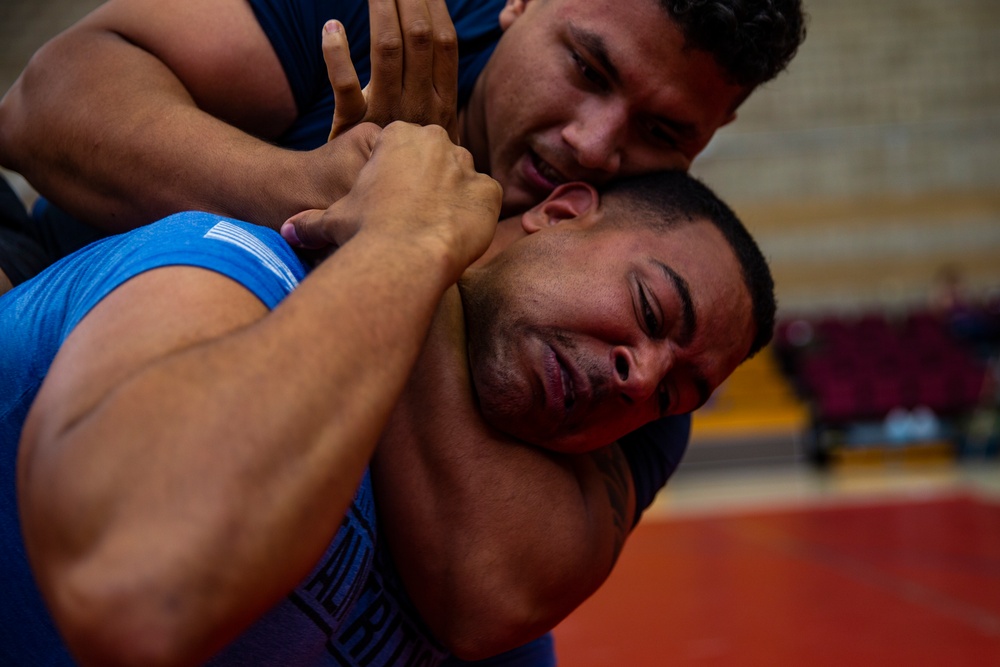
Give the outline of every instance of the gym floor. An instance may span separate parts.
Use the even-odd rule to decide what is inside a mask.
[[[1000,468],[995,461],[960,464],[941,463],[857,468],[822,472],[805,465],[686,472],[683,467],[634,531],[612,576],[602,589],[556,629],[557,650],[563,667],[692,665],[742,666],[854,665],[971,666],[1000,664]]]

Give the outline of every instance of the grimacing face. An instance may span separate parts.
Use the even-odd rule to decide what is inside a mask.
[[[579,453],[603,446],[661,416],[688,412],[698,407],[745,358],[753,336],[751,302],[736,257],[716,226],[700,220],[660,234],[637,224],[616,228],[598,222],[603,210],[546,227],[514,243],[485,264],[468,269],[460,284],[467,325],[470,369],[481,412],[490,425],[517,438],[558,451]]]
[[[504,215],[530,208],[560,183],[578,180],[600,185],[617,175],[630,175],[665,169],[686,169],[719,127],[731,121],[746,91],[727,82],[710,53],[685,49],[681,32],[655,0],[509,0],[499,19],[505,31],[478,81],[462,119],[462,143],[473,154],[477,169],[493,176],[504,188]]]

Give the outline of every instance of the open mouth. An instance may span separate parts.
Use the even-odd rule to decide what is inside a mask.
[[[567,412],[571,410],[576,401],[575,385],[569,372],[556,354],[556,359],[559,365],[563,389],[564,408]]]
[[[532,179],[538,186],[550,191],[567,180],[560,172],[534,152],[529,149],[528,155],[532,169]]]
[[[546,346],[543,362],[545,384],[548,410],[555,414],[560,414],[563,420],[576,403],[576,388],[572,372],[564,363],[556,352],[551,346]]]

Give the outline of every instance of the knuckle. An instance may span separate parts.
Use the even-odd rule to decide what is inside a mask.
[[[498,181],[486,175],[481,175],[485,179],[484,186],[487,190],[488,196],[492,197],[495,205],[499,206],[502,200],[503,192],[502,187]]]
[[[390,59],[401,58],[403,53],[403,40],[397,33],[387,33],[377,37],[373,46],[373,49],[381,59]]]
[[[356,91],[360,92],[355,81],[339,79],[330,83],[335,93],[352,93]]]
[[[412,47],[422,48],[432,45],[432,25],[426,20],[422,19],[418,19],[410,22],[405,29],[406,39]]]
[[[442,140],[446,140],[450,143],[447,133],[440,125],[431,124],[429,125],[422,125],[423,132],[432,140],[440,143]]]
[[[436,47],[442,51],[450,53],[458,51],[458,42],[455,30],[453,29],[441,29],[437,31],[434,39]]]
[[[408,125],[405,121],[396,120],[386,125],[382,133],[388,134],[390,136],[397,133],[401,133],[405,132]]]
[[[470,151],[463,147],[455,146],[456,158],[459,160],[460,164],[471,167],[474,163],[472,156]]]

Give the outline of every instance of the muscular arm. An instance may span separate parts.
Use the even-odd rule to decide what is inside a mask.
[[[287,151],[267,143],[285,131],[297,114],[291,90],[277,57],[246,0],[112,0],[40,49],[0,106],[0,163],[24,174],[41,193],[80,218],[111,231],[124,231],[179,210],[202,209],[274,227],[293,214],[308,208],[324,208],[343,195],[366,157],[336,143],[308,152]]]
[[[475,660],[515,647],[547,631],[596,590],[610,572],[630,527],[634,511],[634,494],[627,464],[617,445],[586,455],[559,455],[514,441],[486,427],[478,418],[466,377],[456,370],[463,368],[464,342],[455,338],[455,314],[456,291],[451,289],[445,298],[424,350],[378,447],[373,464],[375,492],[382,525],[404,584],[431,630],[459,657]]]
[[[358,184],[369,196],[352,193],[335,209],[344,219],[371,208],[371,221],[271,313],[236,282],[201,269],[174,267],[154,270],[127,281],[90,312],[61,347],[26,422],[19,456],[18,489],[27,550],[40,587],[66,642],[84,664],[191,664],[205,659],[291,589],[313,565],[337,529],[385,421],[416,358],[441,293],[488,243],[501,198],[497,185],[472,171],[470,156],[452,147],[442,129],[388,128],[399,141],[380,164],[403,169],[406,200],[378,202],[375,174],[366,168]],[[418,174],[413,160],[429,165],[434,177]],[[433,133],[438,142],[414,141]]]

